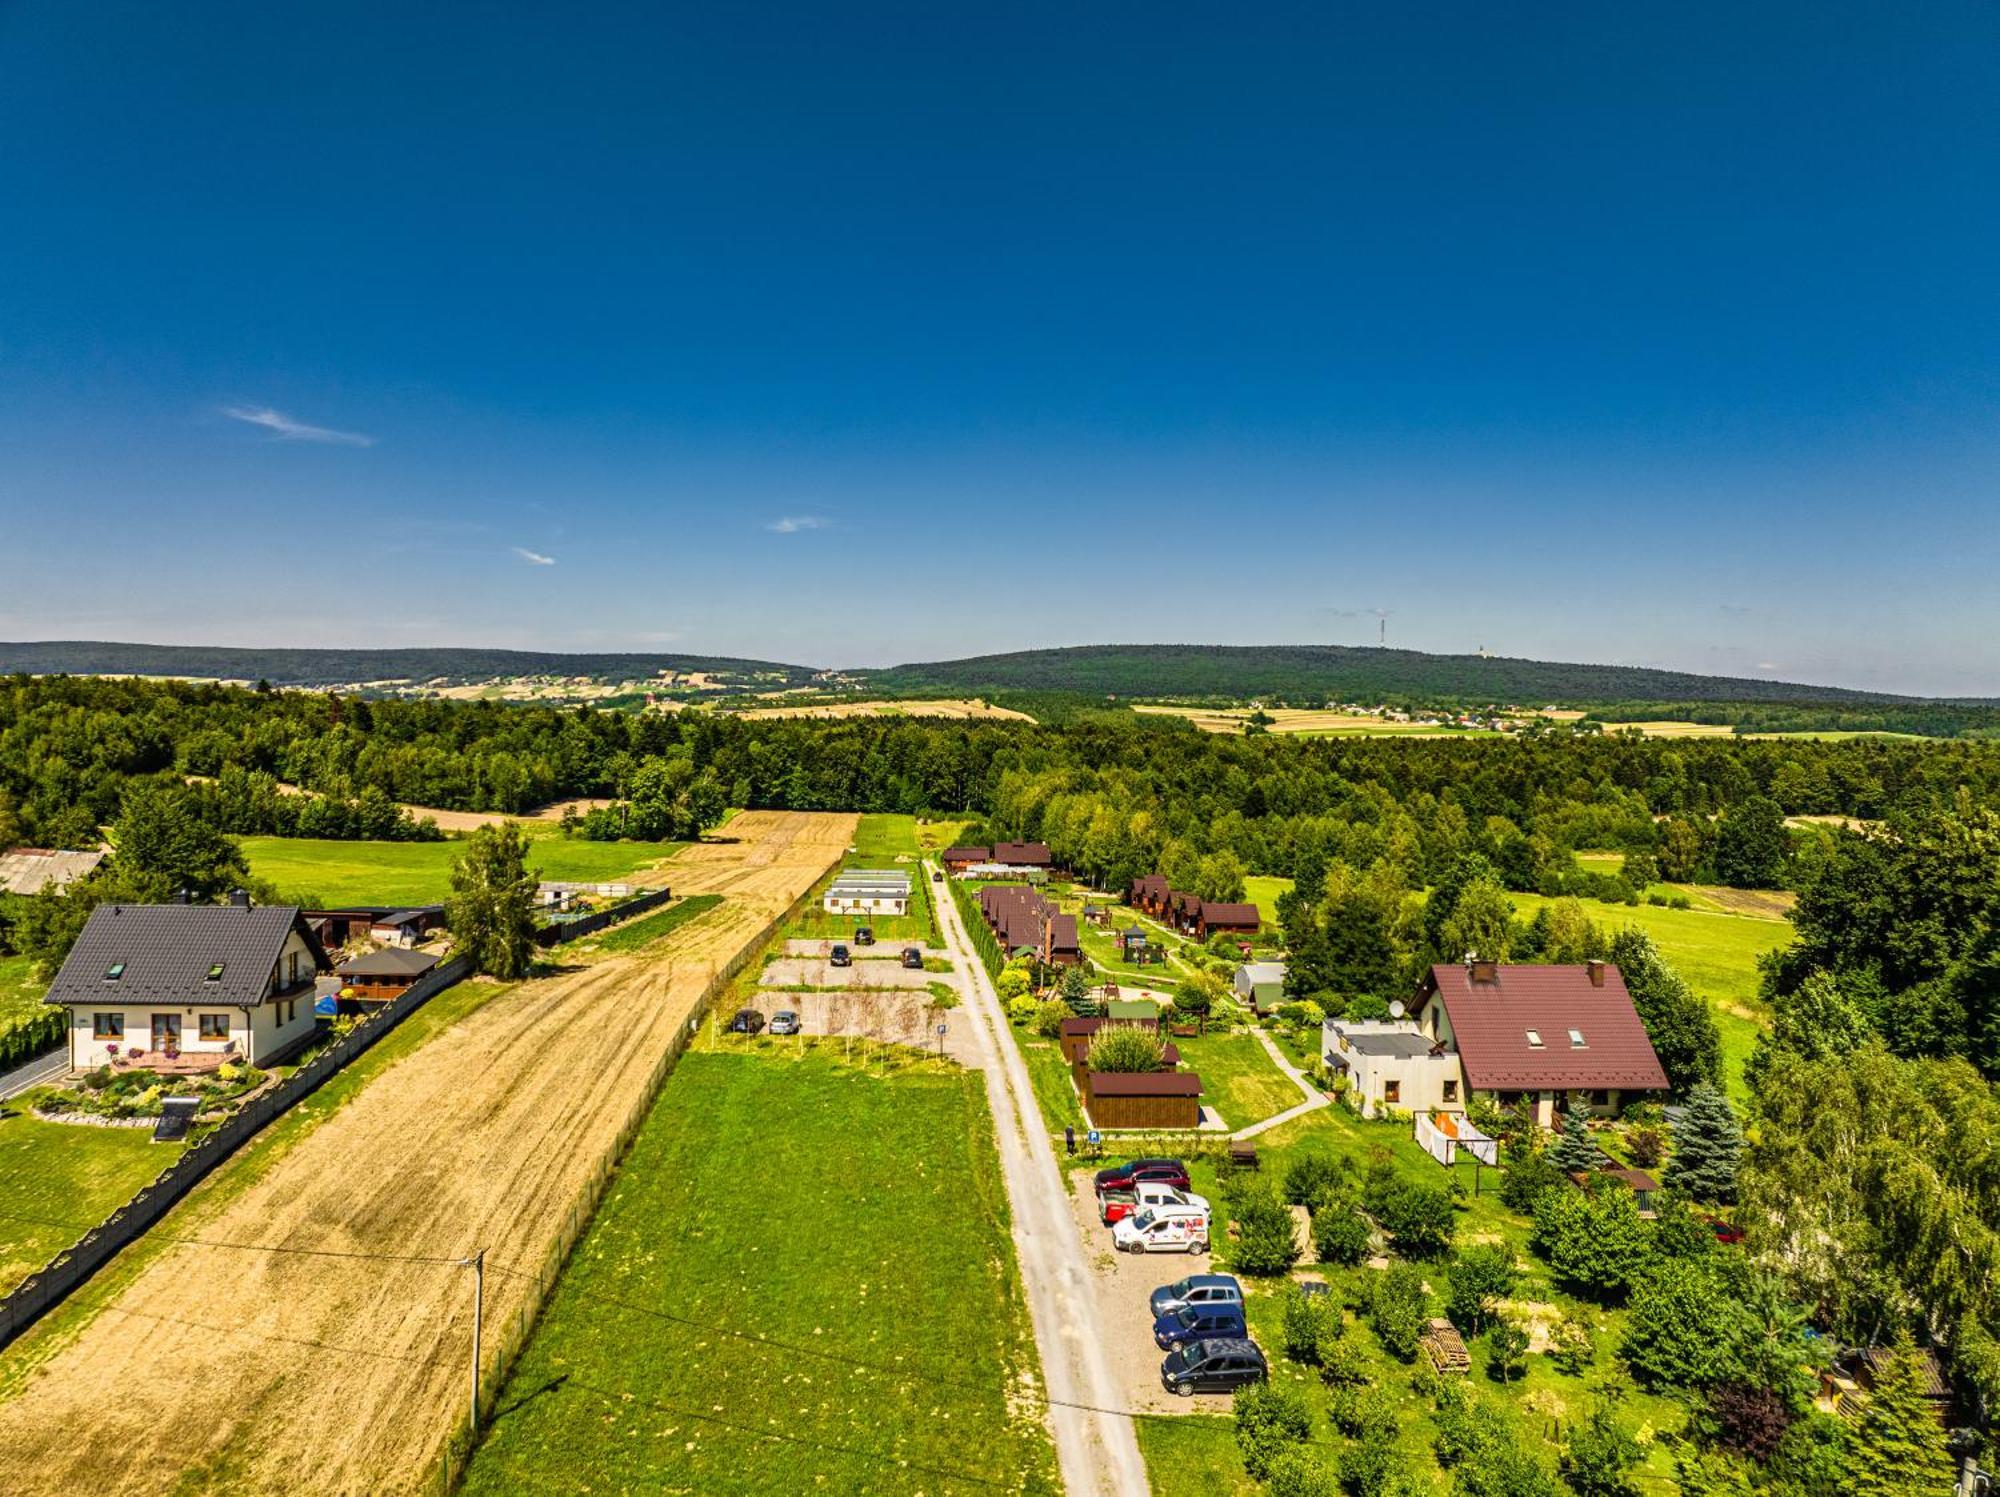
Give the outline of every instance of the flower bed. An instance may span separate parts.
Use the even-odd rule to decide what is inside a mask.
[[[265,1073],[245,1064],[227,1063],[202,1076],[167,1076],[142,1068],[117,1069],[105,1065],[83,1075],[73,1085],[39,1090],[33,1103],[36,1113],[48,1118],[79,1114],[111,1119],[158,1118],[163,1096],[196,1096],[202,1098],[200,1112],[204,1114],[231,1106],[266,1081]]]

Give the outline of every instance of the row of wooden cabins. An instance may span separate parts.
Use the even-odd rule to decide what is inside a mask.
[[[979,869],[990,869],[1000,873],[1051,873],[1054,867],[1052,852],[1045,842],[995,842],[989,846],[966,845],[949,847],[940,855],[947,870],[956,875]]]
[[[1198,1073],[1179,1070],[1180,1052],[1170,1041],[1164,1045],[1161,1068],[1151,1073],[1093,1072],[1087,1063],[1093,1037],[1107,1024],[1130,1025],[1159,1030],[1157,1013],[1154,1018],[1078,1017],[1061,1021],[1059,1044],[1092,1124],[1100,1129],[1193,1130],[1199,1126],[1201,1083]]]
[[[1026,951],[1045,964],[1066,966],[1082,964],[1083,955],[1075,916],[1061,912],[1053,902],[1032,888],[1013,885],[989,885],[978,890],[978,906],[1003,951],[1010,957]]]
[[[1198,896],[1171,890],[1165,876],[1154,874],[1134,879],[1128,889],[1126,903],[1185,935],[1204,941],[1215,934],[1224,933],[1254,936],[1260,928],[1261,916],[1255,903],[1207,901]]]

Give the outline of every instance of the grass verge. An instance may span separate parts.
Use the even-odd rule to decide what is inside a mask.
[[[631,951],[647,945],[723,903],[723,895],[709,893],[690,896],[667,907],[610,929],[595,938],[579,943],[579,949],[611,953]]]
[[[1054,1491],[1054,1457],[1026,1391],[1038,1382],[983,1088],[978,1075],[888,1046],[849,1066],[835,1046],[715,1037],[681,1059],[567,1266],[501,1398],[461,1489],[472,1494],[575,1488],[581,1471],[601,1490],[745,1493],[820,1491],[942,1492],[972,1487]]]
[[[308,895],[332,905],[415,904],[443,903],[450,895],[450,868],[464,846],[458,841],[420,843],[261,837],[239,838],[254,876],[267,879],[288,895]],[[545,837],[532,840],[527,864],[548,880],[576,882],[616,882],[674,855],[685,843],[592,842],[573,838]]]

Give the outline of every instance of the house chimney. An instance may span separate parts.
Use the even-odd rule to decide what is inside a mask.
[[[1498,983],[1498,962],[1475,958],[1469,964],[1469,979],[1473,984],[1493,985]]]
[[[185,887],[180,887],[173,893],[172,902],[181,905],[191,904],[191,891]]]
[[[228,901],[231,906],[243,909],[248,909],[252,903],[248,891],[240,888],[229,890]]]
[[[1605,969],[1605,963],[1597,958],[1586,961],[1586,972],[1591,985],[1596,988],[1604,987]]]

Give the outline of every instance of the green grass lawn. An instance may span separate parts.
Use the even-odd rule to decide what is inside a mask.
[[[443,903],[450,895],[450,865],[464,850],[462,841],[418,843],[260,837],[239,838],[254,876],[269,880],[288,897],[309,896],[328,905],[407,905]],[[550,881],[615,882],[671,856],[686,843],[593,842],[575,838],[543,837],[531,842],[528,865]]]
[[[1196,1037],[1175,1037],[1172,1042],[1181,1049],[1182,1067],[1202,1076],[1202,1106],[1215,1109],[1232,1129],[1245,1127],[1299,1104],[1304,1099],[1298,1088],[1280,1071],[1251,1032],[1242,1030],[1231,1033],[1211,1033]]]
[[[469,1495],[562,1490],[729,1493],[818,1492],[944,1493],[980,1489],[1055,1491],[1054,1456],[1032,1404],[1010,1410],[1009,1396],[1036,1367],[981,1078],[909,1052],[846,1066],[836,1044],[721,1039],[682,1058],[565,1270],[505,1389],[462,1487]]]
[[[1280,894],[1291,888],[1293,881],[1289,878],[1278,876],[1247,876],[1244,881],[1246,898],[1257,906],[1262,921],[1267,925],[1275,925],[1277,921],[1276,902]]]
[[[579,949],[611,953],[634,950],[649,944],[723,903],[723,896],[711,893],[690,896],[634,920],[613,927],[594,938],[587,938],[579,944]]]
[[[1022,1054],[1037,1101],[1052,1134],[1070,1126],[1088,1128],[1068,1065],[1064,1060],[1056,1042],[1038,1037],[1029,1028],[1009,1025],[1009,1029]]]
[[[151,1143],[150,1128],[113,1128],[44,1122],[16,1109],[0,1112],[0,1294],[79,1239],[84,1230],[102,1220],[177,1158],[183,1145]]]
[[[35,976],[32,959],[25,956],[0,957],[0,1031],[4,1031],[17,1021],[32,1017],[42,1010],[42,999],[48,985]]]

